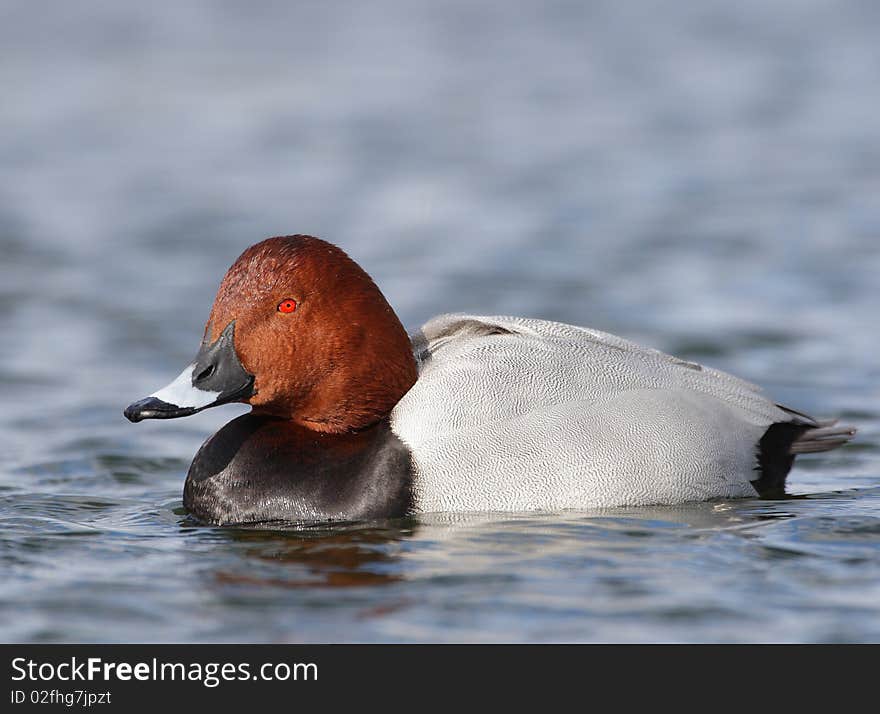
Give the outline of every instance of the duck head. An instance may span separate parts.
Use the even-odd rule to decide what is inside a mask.
[[[193,362],[168,386],[129,406],[124,413],[129,420],[177,418],[232,401],[251,404],[254,411],[288,419],[315,431],[337,433],[363,430],[384,418],[416,381],[417,371],[410,340],[395,313],[371,278],[338,247],[308,235],[269,238],[247,249],[227,271],[215,299],[200,348]]]

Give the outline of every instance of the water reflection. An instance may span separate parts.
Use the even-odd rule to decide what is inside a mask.
[[[503,563],[560,557],[594,558],[598,567],[610,550],[643,549],[643,539],[676,541],[703,533],[717,534],[721,531],[744,534],[765,524],[795,518],[796,512],[788,507],[789,501],[750,501],[685,504],[681,506],[546,513],[448,513],[426,514],[410,519],[364,523],[324,524],[234,528],[196,526],[186,517],[180,523],[182,529],[210,542],[211,560],[217,563],[204,574],[220,588],[282,588],[290,590],[320,588],[372,588],[444,574],[454,565],[454,571],[470,570],[455,559],[455,552],[468,553],[477,570],[489,571]],[[403,547],[410,540],[414,548]]]
[[[430,535],[436,537],[444,533],[449,537],[472,528],[502,530],[540,529],[543,524],[552,524],[552,527],[587,526],[610,531],[623,531],[632,532],[666,530],[723,530],[757,526],[766,521],[792,518],[796,513],[787,507],[790,500],[798,500],[800,496],[791,496],[784,499],[746,499],[691,503],[666,506],[649,506],[574,510],[558,512],[513,514],[509,513],[446,513],[426,514],[419,517],[423,538],[431,525]]]
[[[403,580],[399,563],[399,543],[415,535],[418,526],[412,521],[390,521],[379,525],[350,524],[307,526],[294,526],[283,529],[264,530],[254,528],[210,529],[219,536],[220,545],[235,551],[237,557],[232,568],[228,558],[213,573],[216,584],[300,588],[328,587],[343,588],[384,586]]]

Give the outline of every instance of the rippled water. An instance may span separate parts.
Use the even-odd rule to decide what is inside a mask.
[[[539,3],[532,7],[474,2],[109,4],[97,1],[55,5],[49,14],[30,2],[5,2],[0,10],[0,346],[0,641],[880,641],[880,426],[877,310],[880,305],[880,6],[867,2]],[[230,406],[174,422],[129,425],[120,414],[125,404],[168,382],[193,356],[220,276],[241,250],[262,237],[290,232],[311,232],[341,244],[374,276],[409,328],[446,311],[525,314],[605,329],[760,382],[777,399],[814,414],[840,416],[860,426],[859,440],[848,449],[800,461],[789,479],[793,497],[614,511],[424,517],[412,521],[268,532],[207,528],[188,521],[179,500],[186,467],[202,440],[243,408]]]

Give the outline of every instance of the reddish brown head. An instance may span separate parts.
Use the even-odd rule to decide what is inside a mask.
[[[350,432],[368,427],[386,416],[416,380],[417,372],[410,341],[400,321],[370,277],[338,247],[314,237],[297,235],[269,238],[247,249],[234,263],[222,281],[206,326],[203,349],[234,351],[233,359],[254,379],[252,389],[242,389],[241,395],[257,411],[287,418],[312,429],[327,432]],[[197,359],[193,366],[177,379],[191,378],[193,388],[210,391],[211,379],[218,378]],[[152,406],[152,410],[143,407],[133,415],[142,418],[183,415]],[[175,394],[172,385],[153,396],[165,401],[165,394]]]

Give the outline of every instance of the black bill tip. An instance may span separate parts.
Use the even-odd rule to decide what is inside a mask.
[[[124,411],[124,415],[129,421],[136,423],[145,419],[168,419],[181,417],[190,415],[195,413],[198,409],[191,407],[180,407],[163,401],[155,397],[147,397],[128,406]]]

